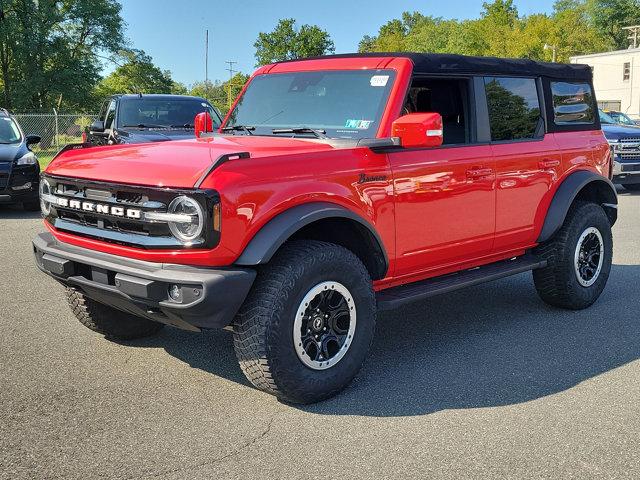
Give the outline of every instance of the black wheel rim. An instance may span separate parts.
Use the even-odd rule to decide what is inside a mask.
[[[575,273],[580,284],[585,287],[589,287],[595,283],[601,271],[604,259],[604,245],[601,233],[594,227],[590,227],[583,232],[579,239],[576,249],[574,263]]]
[[[298,308],[294,325],[294,339],[296,351],[303,364],[313,369],[324,369],[329,368],[340,361],[350,346],[355,329],[355,307],[352,296],[344,286],[336,282],[324,282],[312,288],[307,294]]]

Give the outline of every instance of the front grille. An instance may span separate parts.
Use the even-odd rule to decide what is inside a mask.
[[[145,248],[201,248],[216,245],[220,233],[206,227],[212,225],[210,217],[205,219],[207,223],[202,239],[186,246],[174,237],[165,221],[152,221],[145,219],[145,214],[151,212],[166,213],[168,206],[174,198],[185,194],[198,201],[208,215],[212,215],[214,203],[218,201],[218,195],[213,191],[158,188],[133,186],[45,176],[51,187],[51,194],[62,202],[52,203],[51,212],[45,219],[58,230],[80,236],[94,238],[112,243]]]
[[[11,163],[7,162],[0,162],[0,189],[4,189],[6,188],[8,184],[9,176],[11,169]]]
[[[617,155],[617,160],[622,163],[627,162],[635,162],[640,161],[640,137],[627,137],[620,139],[615,151]]]
[[[636,152],[623,152],[619,154],[619,157],[621,161],[640,161],[640,150]]]

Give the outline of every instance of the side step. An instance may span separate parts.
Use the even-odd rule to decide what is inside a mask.
[[[378,310],[391,310],[407,303],[471,286],[491,281],[547,266],[547,261],[529,254],[524,256],[450,274],[392,288],[377,292]]]

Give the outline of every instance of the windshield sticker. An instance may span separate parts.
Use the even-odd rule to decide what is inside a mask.
[[[389,75],[376,75],[371,78],[370,83],[371,87],[385,87],[387,84],[389,79]]]
[[[349,128],[353,129],[364,130],[369,129],[369,128],[373,122],[374,121],[368,120],[362,120],[348,119],[345,124],[345,128]]]

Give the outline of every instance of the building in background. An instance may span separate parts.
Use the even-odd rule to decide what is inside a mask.
[[[640,118],[640,48],[628,48],[630,49],[570,57],[570,63],[587,64],[591,66],[594,74],[594,86],[599,106],[605,110],[613,110],[623,112],[634,118]]]

